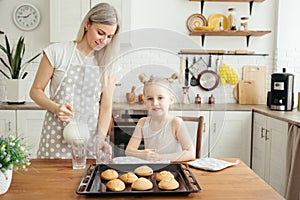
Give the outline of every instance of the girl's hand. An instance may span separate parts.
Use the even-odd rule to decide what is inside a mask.
[[[144,155],[145,153],[145,158],[143,158],[149,161],[155,162],[161,160],[160,155],[161,154],[156,153],[156,149],[147,149],[143,150]]]
[[[66,103],[67,104],[60,104],[55,111],[55,113],[54,113],[58,118],[60,121],[65,122],[69,121],[69,120],[73,115],[73,108],[70,104]]]

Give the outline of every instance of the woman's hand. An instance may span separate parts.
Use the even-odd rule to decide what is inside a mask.
[[[69,120],[73,115],[73,108],[70,104],[66,103],[64,104],[60,104],[55,111],[55,113],[54,113],[58,118],[60,121],[65,122],[69,121]]]
[[[101,138],[98,140],[96,156],[96,163],[111,163],[112,161],[112,147],[109,143],[109,141],[107,141],[103,138],[99,137]]]

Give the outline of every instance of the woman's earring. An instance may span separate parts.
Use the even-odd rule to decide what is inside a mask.
[[[88,31],[87,30],[86,26],[85,28],[84,26],[84,32]]]

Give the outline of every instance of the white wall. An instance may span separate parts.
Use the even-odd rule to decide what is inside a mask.
[[[298,106],[297,105],[298,99],[298,92],[300,92],[300,36],[299,38],[300,27],[298,21],[300,18],[300,14],[297,8],[300,6],[300,2],[296,0],[287,0],[283,1],[279,1],[278,34],[276,42],[276,60],[275,65],[274,72],[282,72],[282,68],[287,68],[287,72],[295,75],[294,88],[294,107]]]
[[[234,68],[238,72],[240,80],[242,77],[242,67],[245,65],[258,65],[266,66],[268,70],[268,77],[267,88],[270,88],[270,75],[273,71],[274,61],[274,51],[276,24],[276,10],[277,0],[267,0],[262,3],[254,3],[252,14],[249,20],[249,29],[254,30],[270,30],[273,32],[262,37],[251,37],[249,47],[246,46],[246,38],[242,37],[206,37],[203,48],[200,43],[200,37],[192,37],[188,36],[188,31],[186,27],[186,19],[192,14],[200,12],[200,3],[186,0],[165,0],[161,1],[157,0],[131,0],[131,29],[136,30],[142,28],[156,28],[155,30],[163,29],[183,37],[188,41],[193,41],[199,48],[210,49],[237,50],[250,50],[259,53],[266,53],[270,55],[266,57],[246,56],[222,56],[223,62]],[[24,34],[27,45],[27,53],[30,52],[29,56],[34,54],[49,44],[49,0],[28,0],[40,9],[42,16],[42,20],[41,24],[36,30],[28,32],[23,32],[17,29],[12,20],[11,16],[14,8],[24,1],[18,0],[0,0],[0,29],[6,32],[12,40],[16,40],[20,34]],[[160,44],[170,44],[173,48],[171,53],[160,50],[153,50],[138,52],[137,56],[132,53],[123,56],[122,65],[126,73],[131,70],[147,64],[154,65],[156,64],[170,67],[172,70],[179,71],[180,62],[177,53],[184,44],[171,44],[176,42],[176,37],[170,38],[165,32],[160,39],[158,34],[154,39],[158,38]],[[208,19],[211,14],[220,13],[227,15],[227,7],[235,7],[237,10],[237,18],[244,16],[249,16],[249,7],[248,3],[216,2],[205,2],[203,15]],[[233,87],[229,85],[222,86],[220,85],[218,89],[210,92],[205,92],[197,87],[191,87],[191,100],[194,94],[199,93],[205,103],[210,93],[221,98],[216,98],[216,102],[235,102],[232,93]],[[28,82],[30,87],[33,75],[37,67],[37,62],[28,69],[32,70]],[[144,42],[151,39],[151,33],[144,33],[146,37],[138,39]],[[137,74],[133,74],[130,78],[134,84],[139,84],[137,78]],[[131,85],[128,83],[124,91],[130,91]],[[182,88],[178,87],[179,99],[182,92]],[[2,42],[4,37],[1,34],[0,41]],[[147,67],[146,72],[152,73]],[[188,56],[191,61],[193,56]],[[4,78],[0,76],[0,81]],[[225,95],[219,95],[220,92]],[[130,0],[122,0],[125,2]]]
[[[237,11],[236,15],[238,20],[242,16],[248,16],[249,18],[249,29],[254,30],[271,30],[273,33],[260,37],[254,37],[250,38],[250,43],[248,47],[246,45],[246,37],[206,37],[204,46],[201,46],[201,37],[190,36],[186,25],[186,21],[189,16],[200,11],[200,3],[186,0],[166,0],[162,1],[156,0],[151,1],[145,0],[132,0],[131,19],[131,29],[135,30],[145,28],[166,29],[170,32],[168,37],[162,30],[161,37],[157,36],[155,31],[154,35],[148,34],[144,34],[143,41],[154,38],[160,41],[159,45],[165,42],[170,46],[175,42],[173,34],[184,35],[187,41],[191,40],[195,42],[197,48],[202,49],[240,50],[250,50],[259,53],[266,53],[270,55],[266,57],[254,56],[226,56],[220,57],[224,63],[229,65],[237,71],[241,80],[242,78],[242,67],[246,65],[252,65],[267,66],[269,78],[273,68],[274,28],[276,23],[275,0],[268,0],[262,3],[254,3],[252,14],[250,17],[249,14],[249,3],[215,2],[205,2],[203,14],[208,20],[209,16],[216,13],[227,15],[227,11],[228,7],[235,7]],[[178,55],[173,58],[166,53],[158,52],[141,56],[139,51],[137,56],[131,55],[130,60],[123,68],[125,74],[143,63],[154,65],[156,63],[160,65],[172,67],[175,70],[179,71],[179,64],[180,60]],[[233,96],[233,87],[229,85],[222,86],[220,85],[218,89],[208,92],[202,90],[197,87],[190,88],[192,102],[195,94],[199,93],[203,100],[203,102],[207,102],[209,96],[212,94],[217,97],[215,102],[236,102]],[[181,42],[178,48],[172,49],[173,53],[178,54],[180,47],[184,49],[187,42]],[[178,98],[180,99],[182,95],[182,89],[177,87]],[[146,70],[149,75],[152,71],[148,65]],[[136,75],[133,80],[135,80],[134,84],[139,84]],[[197,56],[197,58],[202,57],[207,61],[207,56]],[[188,56],[191,63],[194,56]],[[213,62],[218,57],[213,56]],[[267,88],[270,84],[268,80]]]
[[[41,22],[39,26],[35,30],[31,31],[23,31],[17,28],[14,24],[12,16],[14,9],[20,4],[25,2],[22,0],[0,0],[0,30],[5,32],[13,45],[16,42],[20,36],[24,36],[26,45],[26,49],[25,56],[24,60],[27,61],[27,58],[30,58],[42,51],[43,48],[49,44],[49,0],[27,0],[26,3],[30,3],[34,4],[40,11],[41,15]],[[38,63],[40,58],[31,64],[27,66],[27,70],[29,74],[26,79],[28,84],[26,90],[29,91],[33,78],[37,68]],[[3,91],[4,93],[5,78],[0,73],[0,102],[4,97]],[[0,42],[3,46],[5,44],[4,39],[4,35],[0,35]],[[28,95],[26,100],[30,100]],[[3,67],[1,62],[0,67]],[[2,50],[1,53],[2,56]]]

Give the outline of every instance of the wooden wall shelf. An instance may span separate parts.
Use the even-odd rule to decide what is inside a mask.
[[[245,36],[246,38],[247,47],[249,45],[249,41],[251,36],[260,37],[258,36],[263,36],[269,33],[271,33],[272,32],[268,30],[266,31],[253,31],[247,30],[249,31],[198,31],[190,32],[190,36],[201,36],[202,38],[202,46],[204,45],[205,37],[206,36]]]
[[[207,2],[239,2],[244,3],[242,2],[249,3],[249,12],[251,16],[253,4],[255,2],[263,2],[266,0],[188,0],[191,1],[200,2],[201,6],[200,4],[201,8],[201,14],[203,13],[204,3]]]

